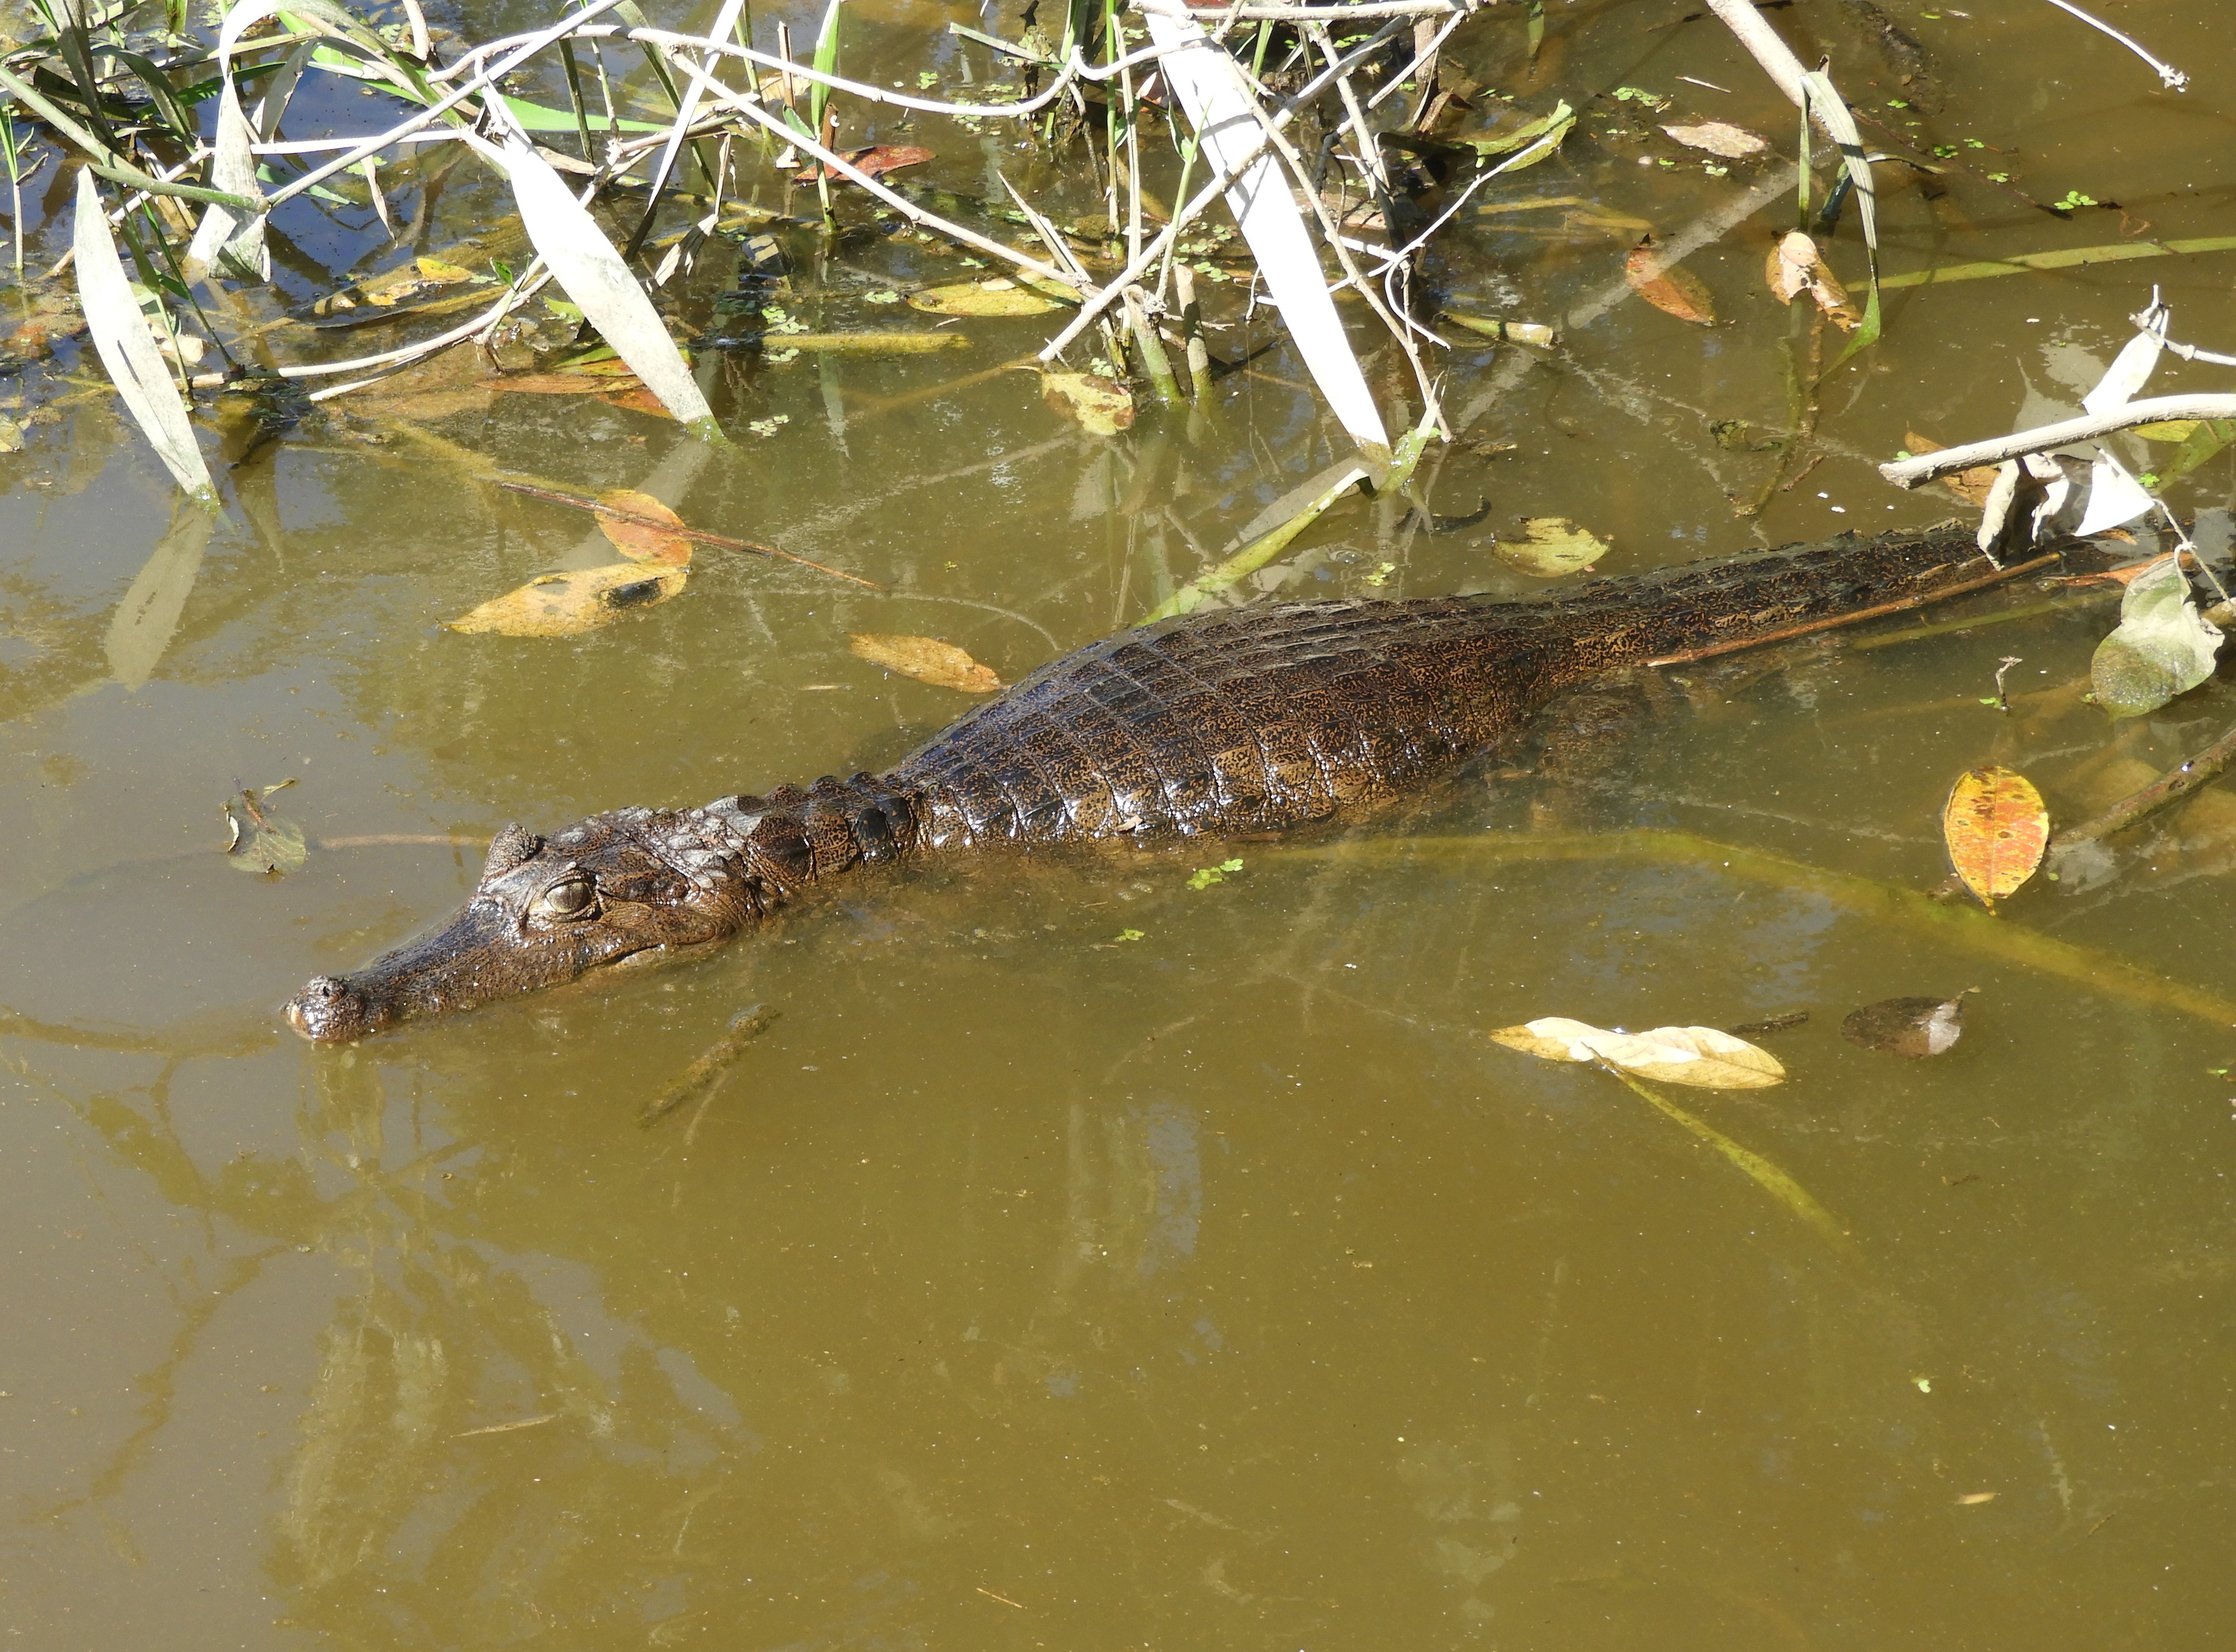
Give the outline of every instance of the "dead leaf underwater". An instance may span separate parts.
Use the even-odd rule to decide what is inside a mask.
[[[933,685],[975,694],[994,693],[1004,686],[996,673],[953,645],[929,637],[872,634],[849,634],[851,651],[869,662]]]
[[[1717,323],[1713,299],[1702,280],[1680,265],[1666,262],[1660,246],[1649,234],[1636,244],[1625,260],[1625,278],[1634,293],[1651,305],[1678,319],[1711,327]]]
[[[1130,391],[1124,385],[1099,374],[1043,372],[1042,378],[1043,398],[1050,408],[1074,420],[1091,434],[1114,436],[1133,425],[1135,409]]]
[[[1729,123],[1712,121],[1697,124],[1664,124],[1661,129],[1676,142],[1687,147],[1730,159],[1746,158],[1765,153],[1771,147],[1766,139]]]
[[[1903,997],[1879,1001],[1851,1012],[1842,1023],[1843,1037],[1863,1047],[1907,1058],[1923,1058],[1945,1053],[1962,1037],[1963,992],[1946,999],[1926,997]]]
[[[1554,517],[1524,518],[1522,539],[1497,541],[1495,554],[1517,570],[1535,576],[1550,578],[1588,569],[1606,555],[1610,546],[1568,518]]]
[[[1039,314],[1062,307],[1058,301],[1006,278],[996,278],[983,281],[929,287],[908,295],[909,306],[930,313],[971,317],[1001,317]]]
[[[2015,770],[1990,765],[1967,771],[1953,786],[1943,811],[1943,835],[1953,867],[1968,889],[1992,911],[1994,901],[2014,892],[2029,880],[2041,863],[2049,837],[2049,813],[2036,788]]]
[[[606,536],[622,555],[635,561],[680,568],[689,564],[693,554],[690,538],[666,530],[687,526],[670,508],[652,496],[635,490],[616,489],[602,492],[598,498],[615,510],[599,510],[595,518]]]

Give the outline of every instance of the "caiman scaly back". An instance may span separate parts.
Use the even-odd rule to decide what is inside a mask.
[[[944,850],[1265,835],[1359,815],[1378,801],[1417,790],[1515,732],[1562,690],[1659,658],[1780,635],[1811,623],[1971,588],[1993,573],[1963,530],[1845,539],[1588,582],[1542,596],[1273,603],[1193,613],[1094,642],[1050,663],[950,727],[886,773],[720,799],[698,810],[628,809],[590,817],[545,839],[513,826],[497,836],[475,897],[449,924],[347,977],[316,977],[286,1008],[291,1023],[312,1039],[342,1039],[581,977],[603,966],[695,951],[734,936],[815,886],[859,867]]]

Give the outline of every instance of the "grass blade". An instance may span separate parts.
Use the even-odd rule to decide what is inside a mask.
[[[128,281],[99,193],[89,171],[81,170],[77,181],[74,238],[77,283],[82,313],[102,359],[131,415],[180,485],[196,499],[214,503],[215,488],[195,441],[185,408]]]
[[[525,138],[515,134],[502,148],[470,135],[467,142],[508,175],[529,237],[569,297],[645,385],[679,420],[704,439],[723,439],[707,402],[650,300],[609,240],[556,172],[536,155]]]

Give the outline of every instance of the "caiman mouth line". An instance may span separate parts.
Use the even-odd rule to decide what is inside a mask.
[[[1266,603],[1192,613],[1111,636],[1054,661],[966,714],[891,770],[677,810],[625,809],[587,818],[545,839],[515,825],[497,835],[472,899],[446,924],[348,977],[315,977],[286,1008],[290,1024],[315,1042],[352,1041],[399,1024],[712,947],[858,867],[942,851],[1268,838],[1361,817],[1388,800],[1419,791],[1515,736],[1562,694],[1649,663],[1708,654],[1979,589],[2000,574],[1979,552],[1970,530],[1950,524],[1565,584],[1538,596]]]

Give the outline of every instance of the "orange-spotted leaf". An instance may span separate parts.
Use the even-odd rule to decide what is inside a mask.
[[[1991,910],[1995,900],[2011,894],[2029,880],[2042,861],[2049,835],[2049,814],[2038,791],[2022,774],[1997,765],[1968,770],[1954,785],[1943,811],[1943,834],[1953,866],[1966,886]]]
[[[664,602],[681,591],[688,577],[687,569],[624,563],[545,576],[448,622],[448,629],[463,632],[494,632],[504,635],[551,637],[573,635],[605,625],[626,613]]]
[[[654,497],[635,490],[608,490],[598,496],[602,503],[615,509],[596,512],[596,523],[618,551],[635,561],[681,568],[688,564],[692,556],[691,540],[667,530],[685,525],[671,509]]]
[[[1641,239],[1628,254],[1625,265],[1626,280],[1634,293],[1655,307],[1680,319],[1702,326],[1716,325],[1713,298],[1700,279],[1679,265],[1666,261],[1664,252],[1650,234]]]

